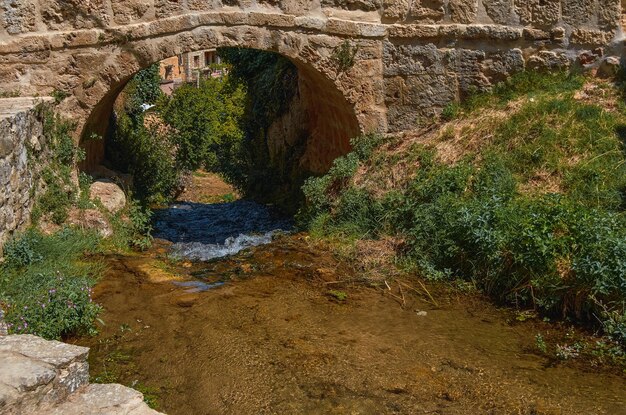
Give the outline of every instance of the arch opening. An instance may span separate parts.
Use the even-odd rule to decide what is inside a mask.
[[[284,199],[293,197],[306,177],[325,173],[336,158],[350,151],[350,139],[360,133],[360,127],[353,107],[329,77],[304,61],[275,52],[252,48],[231,48],[197,49],[175,55],[179,68],[166,68],[173,65],[171,57],[166,57],[153,63],[141,65],[141,71],[155,64],[160,64],[161,81],[165,84],[174,72],[183,78],[181,84],[190,87],[200,87],[204,64],[209,67],[221,59],[221,55],[231,55],[228,64],[234,72],[239,74],[236,82],[243,83],[249,95],[246,102],[245,114],[242,118],[245,143],[262,148],[265,153],[267,166],[273,169],[273,174],[281,176],[272,190],[267,188],[268,182],[261,176],[249,183],[245,192],[256,190],[252,196],[260,197],[265,202],[276,202],[294,210]],[[110,165],[107,148],[116,133],[115,115],[118,100],[129,83],[135,76],[136,72],[123,78],[109,89],[91,111],[83,130],[81,144],[86,153],[86,160],[81,164],[81,169],[88,172],[97,172],[100,165]],[[246,70],[236,70],[242,65],[247,65],[246,59],[256,55],[273,56],[276,62],[293,68],[293,79],[278,79],[281,87],[292,90],[283,92],[284,102],[279,102],[280,108],[271,115],[270,119],[256,120],[253,106],[265,100],[263,86],[259,84],[267,74],[260,67],[258,75],[241,76]],[[94,134],[101,136],[103,140],[89,140]],[[225,82],[232,82],[232,74],[227,74],[225,78],[231,77]],[[233,59],[241,51],[243,56]],[[177,95],[172,87],[172,97]],[[268,88],[276,88],[275,83]],[[292,75],[285,71],[286,77]]]

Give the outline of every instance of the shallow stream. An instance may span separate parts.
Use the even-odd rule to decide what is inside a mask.
[[[438,307],[410,290],[402,292],[403,304],[384,289],[349,283],[356,271],[327,249],[322,249],[305,234],[282,234],[291,229],[291,223],[259,205],[240,201],[229,204],[209,205],[181,203],[157,214],[157,244],[147,253],[108,257],[109,272],[96,287],[95,297],[103,306],[101,333],[96,337],[76,340],[90,347],[91,376],[101,381],[116,381],[137,387],[164,412],[175,415],[254,414],[626,414],[626,378],[570,363],[555,362],[538,353],[535,337],[539,330],[550,331],[549,325],[511,321],[509,312],[500,310],[476,296],[454,295],[439,298]]]

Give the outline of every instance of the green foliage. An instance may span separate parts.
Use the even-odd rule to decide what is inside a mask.
[[[127,226],[129,237],[128,239],[131,246],[139,249],[144,250],[150,247],[152,242],[152,238],[151,234],[152,228],[152,211],[132,201],[127,208],[128,212],[129,222]]]
[[[241,123],[244,135],[242,143],[233,159],[240,161],[233,168],[220,171],[223,175],[240,189],[242,193],[260,200],[277,204],[286,210],[294,210],[301,200],[300,186],[309,173],[300,171],[299,161],[306,147],[306,135],[300,136],[287,152],[280,157],[271,158],[269,153],[268,130],[274,121],[287,112],[298,90],[298,70],[291,61],[275,53],[239,48],[222,48],[217,51],[223,59],[230,64],[229,83],[243,86],[247,94],[245,102],[245,110]]]
[[[534,71],[523,71],[498,84],[488,92],[468,95],[461,103],[452,103],[445,107],[442,113],[443,120],[449,120],[468,115],[479,109],[487,107],[503,108],[507,103],[522,98],[532,98],[539,95],[548,96],[558,94],[571,94],[582,87],[584,80],[583,76],[567,72],[541,73]]]
[[[233,85],[224,78],[209,78],[201,80],[199,87],[185,85],[175,91],[171,98],[160,101],[159,112],[165,122],[172,127],[171,140],[176,146],[176,164],[178,169],[192,171],[202,167],[215,171],[227,171],[238,168],[231,166],[240,163],[237,157],[243,138],[243,132],[240,126],[246,97],[244,88],[240,85]]]
[[[142,393],[144,401],[150,408],[155,409],[159,409],[159,400],[160,398],[159,389],[147,386],[141,383],[137,383],[131,386],[136,390]]]
[[[546,343],[542,335],[541,334],[537,334],[535,338],[537,347],[542,353],[547,354],[548,352],[548,348]]]
[[[449,104],[445,106],[441,114],[441,118],[445,121],[449,121],[454,119],[458,117],[461,111],[461,107],[460,104],[456,103],[449,103]]]
[[[117,169],[133,175],[133,179],[135,194],[144,204],[156,204],[168,201],[179,182],[181,171],[176,165],[173,153],[175,146],[169,135],[160,130],[158,126],[146,127],[141,119],[140,124],[130,116],[124,113],[119,113],[117,119],[117,128],[107,147],[107,157]]]
[[[83,255],[95,252],[98,247],[99,237],[94,233],[67,228],[51,236],[43,235],[35,230],[30,230],[23,234],[15,237],[7,243],[4,249],[5,262],[0,266],[0,304],[5,310],[9,331],[16,334],[29,333],[38,335],[48,339],[57,339],[70,334],[90,334],[94,332],[93,322],[101,308],[91,300],[91,289],[101,268],[100,264],[82,261]]]
[[[167,203],[174,195],[184,174],[199,168],[220,172],[227,176],[238,177],[245,169],[245,158],[241,157],[243,133],[240,125],[246,97],[243,86],[229,83],[227,78],[201,80],[198,86],[185,85],[175,91],[171,97],[163,96],[158,89],[158,65],[138,73],[124,91],[125,104],[122,111],[118,111],[115,134],[107,145],[107,157],[117,169],[133,175],[135,196],[145,205]],[[149,120],[138,106],[144,103],[156,103],[156,111]]]
[[[269,127],[274,120],[285,112],[297,90],[298,73],[295,64],[278,54],[251,49],[239,48],[221,48],[217,51],[223,59],[230,64],[232,69],[229,75],[232,83],[243,83],[248,95],[246,118],[246,127],[249,132]]]
[[[352,45],[349,40],[345,40],[341,44],[334,49],[332,57],[336,63],[340,71],[345,71],[349,69],[354,66],[355,60],[356,55],[358,51],[358,47]]]
[[[296,67],[288,60],[277,54],[248,49],[224,48],[217,51],[226,63],[220,66],[230,68],[229,75],[219,78],[202,79],[197,85],[183,85],[169,97],[158,94],[157,68],[150,68],[137,74],[123,92],[123,112],[118,108],[116,134],[107,144],[107,157],[118,170],[130,173],[134,176],[135,194],[143,204],[166,203],[174,195],[183,175],[200,168],[219,173],[246,195],[273,202],[283,199],[297,205],[299,188],[306,174],[298,173],[298,163],[306,144],[306,137],[301,138],[298,145],[283,158],[270,159],[267,138],[267,130],[273,122],[287,111],[297,91],[298,80]],[[148,117],[139,109],[142,103],[157,103],[152,117]]]
[[[44,193],[38,196],[33,211],[33,219],[36,221],[44,215],[48,215],[53,222],[60,225],[67,219],[69,209],[76,200],[80,190],[72,178],[72,173],[80,161],[84,160],[85,154],[84,150],[75,144],[72,135],[76,127],[74,123],[61,117],[52,110],[46,109],[44,113],[44,133],[49,154],[48,158],[40,161],[46,163],[46,167],[41,172],[41,178],[45,185]],[[32,160],[37,163],[41,160]]]
[[[123,104],[122,109],[118,107],[114,135],[107,141],[106,151],[107,159],[120,171],[132,174],[133,178],[135,194],[142,203],[146,205],[167,202],[171,197],[180,180],[181,170],[177,168],[174,158],[176,146],[172,141],[167,128],[157,122],[147,122],[141,104],[155,104],[163,99],[160,87],[159,65],[155,64],[137,73],[133,79],[126,86],[121,96]]]
[[[383,136],[376,134],[369,134],[357,137],[352,140],[353,151],[345,156],[336,159],[328,173],[321,177],[313,177],[306,180],[302,188],[306,200],[306,204],[297,215],[298,222],[303,225],[311,221],[315,221],[316,217],[328,211],[333,212],[331,221],[316,221],[319,226],[333,226],[343,233],[364,236],[372,236],[378,234],[380,222],[385,210],[384,203],[375,199],[364,190],[350,187],[349,182],[363,160],[367,160],[372,154],[375,148],[383,142]]]
[[[343,302],[347,300],[348,296],[346,292],[337,290],[328,290],[328,295],[332,297],[334,299],[340,302]]]
[[[339,159],[325,176],[309,179],[303,188],[308,202],[298,216],[315,233],[345,232],[373,238],[385,232],[399,235],[407,242],[403,256],[428,278],[455,281],[465,279],[502,302],[531,305],[546,313],[593,321],[596,315],[602,317],[605,331],[614,338],[626,343],[624,318],[626,295],[626,216],[624,212],[626,188],[626,153],[622,132],[626,123],[626,114],[573,100],[573,93],[581,84],[581,77],[525,73],[497,88],[492,94],[479,96],[460,107],[447,109],[450,118],[482,108],[501,108],[508,101],[530,96],[509,116],[497,124],[487,142],[475,153],[468,151],[461,160],[453,164],[441,163],[432,148],[418,144],[403,156],[416,169],[405,173],[413,178],[403,187],[373,198],[370,188],[356,186],[353,179],[355,172],[390,168],[373,150],[364,151],[357,143],[353,152]],[[563,349],[561,354],[569,356],[577,350]],[[553,182],[543,183],[536,177],[546,177]]]
[[[127,97],[125,104],[125,108],[126,112],[129,116],[142,118],[143,112],[140,105],[147,104],[155,105],[162,95],[160,88],[160,76],[159,72],[160,68],[158,62],[143,70],[139,71],[128,84],[125,88],[125,93]]]
[[[23,267],[40,261],[44,258],[40,253],[36,251],[36,246],[40,245],[43,237],[40,233],[29,229],[22,237],[10,239],[5,245],[3,249],[5,264],[17,268]]]
[[[58,90],[54,90],[51,94],[56,104],[58,104],[60,103],[68,97],[69,95],[67,92]]]

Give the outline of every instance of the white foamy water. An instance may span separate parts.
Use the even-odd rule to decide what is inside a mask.
[[[269,207],[250,201],[241,200],[231,203],[207,204],[186,202],[172,205],[168,208],[156,212],[155,219],[155,237],[173,242],[170,254],[175,258],[199,261],[206,261],[235,254],[247,248],[270,243],[278,233],[287,232],[292,228],[291,220],[279,214]]]
[[[223,244],[208,244],[200,242],[183,242],[175,243],[171,248],[171,255],[176,258],[183,258],[196,261],[208,261],[212,259],[233,255],[245,249],[252,247],[270,243],[275,235],[283,232],[280,230],[274,230],[263,234],[255,235],[251,235],[241,234],[236,237],[228,237]]]

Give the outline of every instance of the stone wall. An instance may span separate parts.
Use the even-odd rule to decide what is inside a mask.
[[[292,60],[300,70],[302,83],[312,86],[308,105],[318,117],[310,142],[317,149],[325,149],[347,141],[346,131],[335,126],[327,128],[326,119],[333,125],[345,121],[363,131],[395,132],[413,128],[426,118],[436,115],[450,102],[461,99],[472,91],[486,89],[516,72],[526,69],[555,69],[576,66],[587,68],[597,65],[610,53],[618,54],[623,44],[621,25],[621,0],[0,0],[0,92],[47,95],[58,89],[70,95],[59,108],[79,122],[78,134],[102,133],[117,95],[134,73],[152,63],[177,54],[224,46],[240,46],[278,52]],[[335,58],[336,49],[347,40],[356,51],[354,66],[340,68]],[[90,156],[89,163],[97,163],[99,158]],[[319,155],[311,154],[310,161]]]
[[[0,100],[0,254],[4,242],[14,232],[24,229],[30,222],[30,216],[34,201],[34,187],[39,186],[35,181],[42,166],[41,163],[35,163],[31,160],[32,156],[39,154],[39,159],[44,159],[46,151],[46,140],[43,133],[43,116],[41,108],[36,106],[45,101],[41,99],[29,98],[8,98]]]
[[[4,336],[0,335],[0,415],[88,415],[97,414],[120,415],[161,415],[144,404],[142,393],[118,384],[89,384],[88,348],[63,343],[56,341],[48,341],[33,335],[16,335]]]

